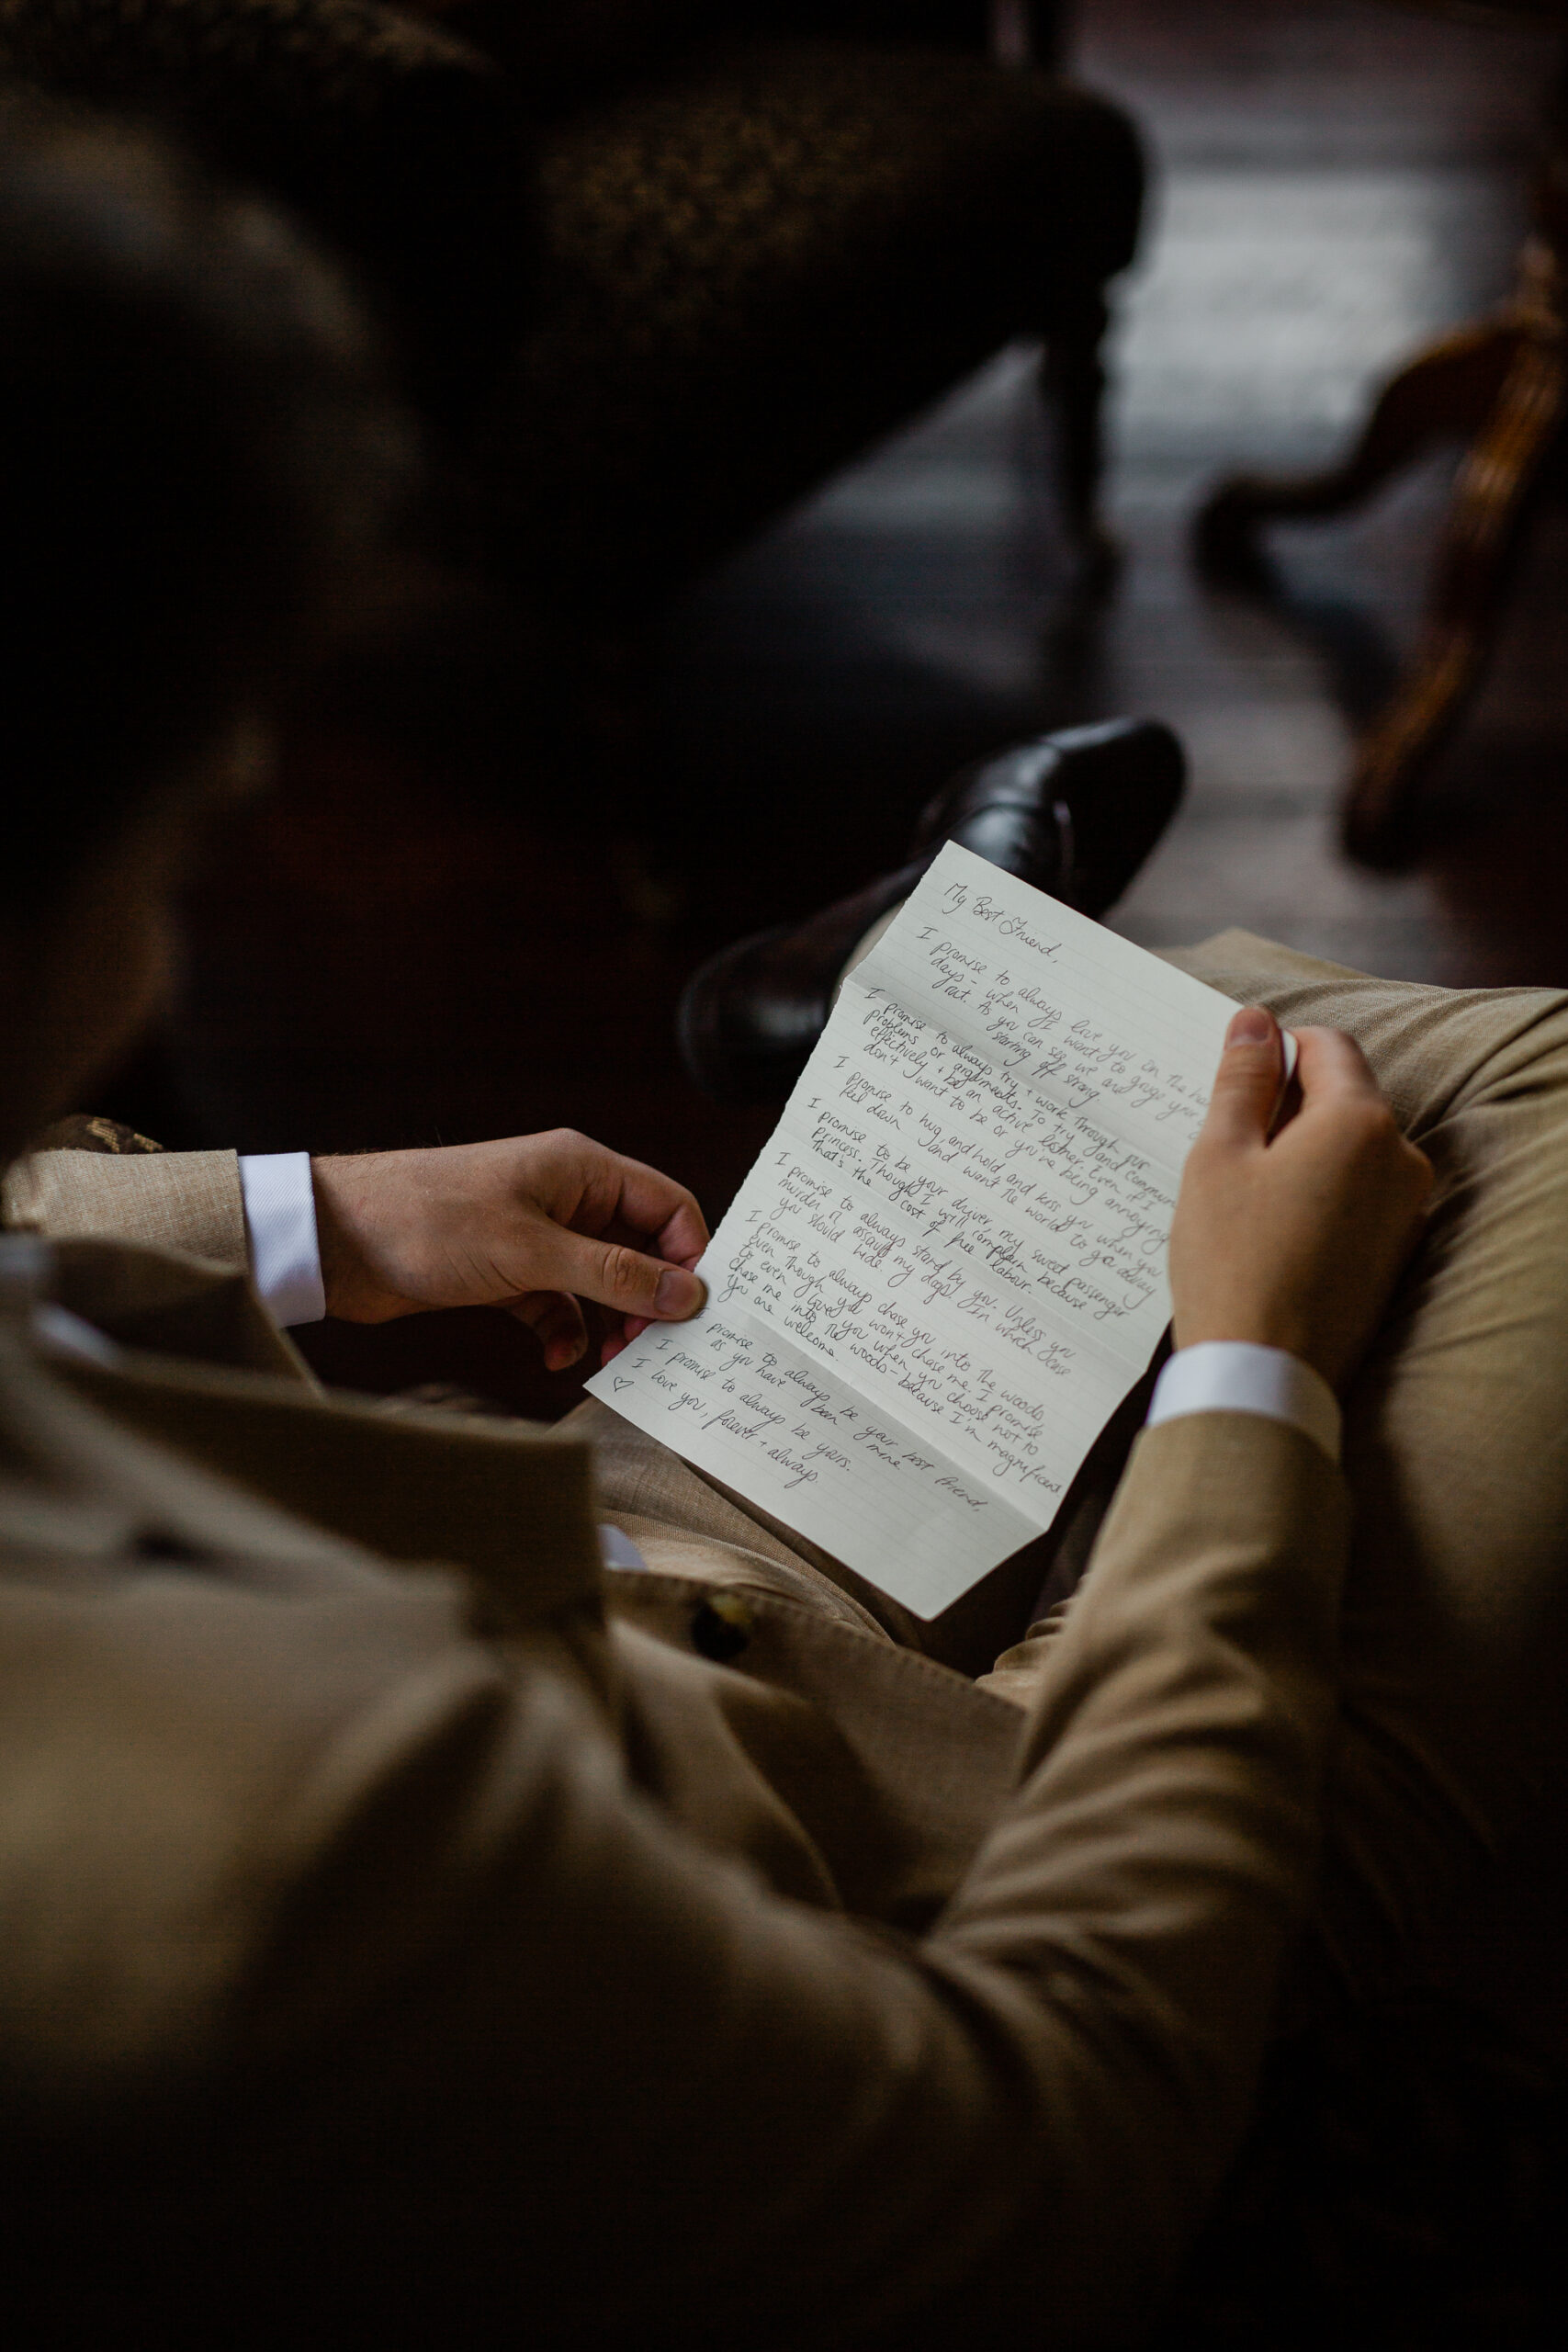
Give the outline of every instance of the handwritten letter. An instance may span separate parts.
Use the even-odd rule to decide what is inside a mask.
[[[937,1614],[1051,1521],[1095,1437],[1146,1365],[1169,1317],[1165,1253],[1181,1167],[1202,1114],[1233,1003],[1088,920],[949,843],[871,954],[851,974],[808,1066],[701,1264],[710,1302],[690,1324],[653,1327],[590,1384],[592,1394],[926,1618]]]

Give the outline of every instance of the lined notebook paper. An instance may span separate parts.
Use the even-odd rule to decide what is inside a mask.
[[[805,1073],[701,1263],[709,1303],[690,1323],[652,1327],[589,1384],[591,1392],[695,1465],[831,1553],[921,1618],[936,1616],[998,1563],[1049,1526],[1097,1434],[1147,1365],[1169,1318],[1166,1250],[1182,1163],[1202,1117],[1233,1002],[956,845],[947,844],[875,947],[850,976]]]

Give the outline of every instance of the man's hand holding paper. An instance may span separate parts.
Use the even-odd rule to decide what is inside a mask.
[[[692,1271],[707,1242],[707,1228],[692,1193],[657,1170],[567,1129],[482,1144],[316,1159],[311,1168],[327,1313],[355,1321],[378,1322],[430,1308],[499,1304],[536,1329],[552,1370],[579,1362],[588,1343],[582,1301],[606,1307],[615,1320],[605,1356],[653,1319],[689,1317],[702,1301],[702,1285]]]

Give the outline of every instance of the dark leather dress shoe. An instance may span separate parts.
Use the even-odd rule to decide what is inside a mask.
[[[799,924],[779,927],[734,944],[700,968],[684,989],[676,1016],[682,1056],[694,1080],[715,1100],[736,1105],[784,1102],[825,1026],[838,977],[858,941],[876,919],[907,897],[948,840],[1095,918],[1122,893],[1160,837],[1180,800],[1186,763],[1177,737],[1158,721],[1119,720],[1048,734],[963,770],[933,798],[920,819],[905,865]]]

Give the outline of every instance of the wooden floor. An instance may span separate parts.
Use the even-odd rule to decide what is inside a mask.
[[[1278,534],[1281,593],[1269,608],[1202,593],[1186,560],[1189,520],[1207,481],[1237,463],[1313,463],[1337,446],[1379,376],[1423,337],[1498,298],[1521,227],[1523,170],[1549,51],[1530,37],[1443,23],[1358,0],[1080,0],[1075,68],[1138,116],[1157,166],[1144,259],[1122,292],[1111,510],[1126,555],[1116,594],[1098,609],[1076,605],[1054,510],[1031,351],[1007,351],[939,410],[828,487],[671,616],[660,651],[660,766],[642,838],[543,842],[495,777],[468,789],[458,753],[368,752],[350,729],[301,747],[278,801],[246,823],[197,893],[182,1016],[163,1066],[131,1074],[118,1103],[182,1142],[348,1148],[574,1124],[671,1169],[719,1211],[768,1126],[705,1105],[678,1071],[670,1021],[682,975],[723,938],[821,901],[894,859],[919,803],[955,763],[1036,728],[1114,712],[1153,712],[1178,725],[1192,755],[1192,792],[1178,825],[1113,920],[1156,945],[1236,922],[1359,967],[1415,978],[1568,983],[1564,827],[1554,798],[1562,750],[1562,525],[1544,523],[1493,686],[1445,778],[1456,843],[1429,873],[1389,884],[1351,871],[1335,852],[1331,816],[1355,717],[1373,705],[1412,629],[1448,461],[1439,457],[1362,519]],[[575,1392],[539,1376],[515,1327],[456,1318],[416,1333],[323,1333],[312,1345],[333,1376],[378,1387],[461,1366],[515,1406],[552,1412]],[[505,689],[502,660],[473,669],[469,701]]]
[[[1152,131],[1165,190],[1145,267],[1127,291],[1116,510],[1132,555],[1122,593],[1105,629],[1102,695],[1157,710],[1182,729],[1194,761],[1194,787],[1184,817],[1116,919],[1134,938],[1157,945],[1234,922],[1359,967],[1415,979],[1568,981],[1568,950],[1555,869],[1540,889],[1535,802],[1562,768],[1565,709],[1554,686],[1564,576],[1542,545],[1509,628],[1495,681],[1438,779],[1457,822],[1453,845],[1427,875],[1391,884],[1353,871],[1337,854],[1331,823],[1354,726],[1375,707],[1416,622],[1427,552],[1453,462],[1443,454],[1356,521],[1275,531],[1282,594],[1274,610],[1201,594],[1186,559],[1187,522],[1207,480],[1237,465],[1314,465],[1338,448],[1379,379],[1427,337],[1488,307],[1507,288],[1549,43],[1351,0],[1315,6],[1279,0],[1162,7],[1156,0],[1090,0],[1080,11],[1079,70],[1124,98]]]
[[[1374,707],[1411,637],[1451,460],[1440,455],[1360,519],[1277,533],[1282,593],[1272,608],[1202,592],[1187,560],[1190,518],[1208,481],[1237,465],[1314,465],[1338,447],[1379,379],[1422,340],[1494,302],[1509,283],[1543,54],[1536,40],[1404,16],[1368,0],[1213,0],[1173,9],[1156,0],[1081,0],[1076,70],[1127,105],[1145,128],[1157,172],[1144,259],[1121,293],[1111,511],[1126,556],[1116,594],[1101,612],[1074,611],[1054,527],[1030,351],[1010,351],[933,416],[829,489],[695,599],[671,665],[679,721],[693,731],[692,757],[741,775],[763,762],[770,800],[784,808],[801,769],[886,774],[886,798],[897,799],[897,743],[922,786],[949,756],[1033,726],[1120,712],[1151,712],[1179,727],[1193,763],[1184,815],[1113,921],[1145,944],[1173,944],[1236,922],[1321,955],[1402,978],[1568,978],[1568,955],[1538,970],[1539,936],[1512,938],[1447,874],[1390,884],[1355,872],[1337,854],[1331,820],[1356,718]],[[1513,644],[1504,703],[1551,696],[1553,628]],[[1492,767],[1471,729],[1457,764],[1469,800],[1484,808]],[[1550,723],[1536,744],[1514,744],[1509,777],[1553,765]],[[755,747],[758,708],[768,711],[767,750]],[[1472,839],[1460,871],[1478,883]]]

